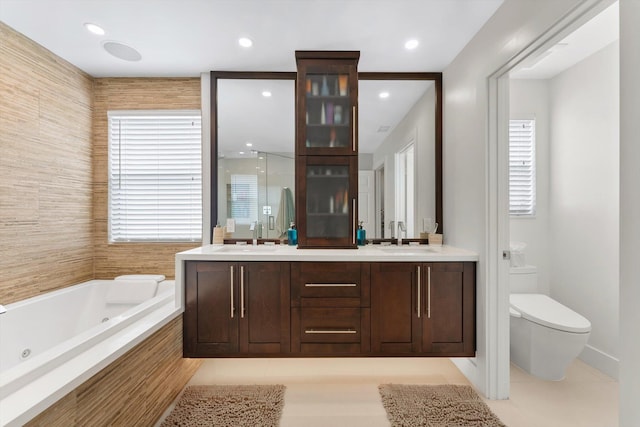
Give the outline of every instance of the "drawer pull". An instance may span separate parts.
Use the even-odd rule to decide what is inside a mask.
[[[241,316],[239,317],[243,318],[245,317],[245,313],[244,294],[244,266],[240,266],[240,292],[241,312]]]
[[[357,332],[356,330],[350,329],[342,329],[330,330],[310,329],[306,329],[304,334],[356,334]]]
[[[230,265],[230,316],[233,320],[235,311],[234,304],[234,295],[233,297],[234,291],[234,267]]]
[[[421,267],[417,265],[417,314],[418,318],[421,318],[421,294],[420,290],[421,288]]]
[[[306,282],[305,287],[356,287],[357,285],[358,284],[350,283],[343,283],[345,284],[339,283],[307,283]]]
[[[427,298],[427,312],[428,318],[431,318],[431,267],[428,267],[428,277]]]

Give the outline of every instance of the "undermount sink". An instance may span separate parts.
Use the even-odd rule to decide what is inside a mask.
[[[225,245],[218,250],[218,252],[272,252],[276,250],[279,245],[266,245]]]
[[[420,255],[429,252],[434,252],[435,250],[434,248],[426,245],[414,245],[398,246],[391,245],[387,246],[383,246],[379,249],[386,253],[394,254],[399,255]]]

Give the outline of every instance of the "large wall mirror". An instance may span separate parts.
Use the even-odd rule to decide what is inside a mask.
[[[211,210],[212,224],[226,225],[227,218],[233,218],[236,225],[232,238],[246,239],[256,235],[263,238],[276,239],[282,236],[295,212],[295,180],[294,167],[295,137],[295,73],[211,72],[212,205]],[[359,73],[359,216],[367,230],[367,238],[391,238],[390,221],[403,221],[407,229],[405,237],[416,237],[437,222],[439,233],[442,229],[442,73]]]

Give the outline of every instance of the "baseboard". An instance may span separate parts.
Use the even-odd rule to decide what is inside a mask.
[[[616,380],[619,380],[619,359],[616,358],[593,347],[587,344],[579,357],[584,362],[597,369]]]

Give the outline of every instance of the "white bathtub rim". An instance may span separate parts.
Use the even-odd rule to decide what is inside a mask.
[[[142,319],[129,325],[112,336],[109,340],[100,342],[84,352],[74,357],[65,363],[0,400],[0,426],[9,427],[20,426],[29,421],[77,387],[163,327],[182,313],[182,308],[175,306],[175,302],[172,300],[160,308],[149,313]]]
[[[78,351],[85,351],[105,337],[99,335],[108,329],[111,335],[124,328],[136,319],[155,309],[156,307],[173,300],[173,295],[168,291],[149,300],[135,306],[121,314],[78,334],[62,343],[51,348],[13,367],[6,372],[0,373],[0,399],[3,399],[25,385],[35,380],[53,367],[74,357],[66,349],[71,346]],[[89,286],[101,281],[91,281],[78,286]]]

